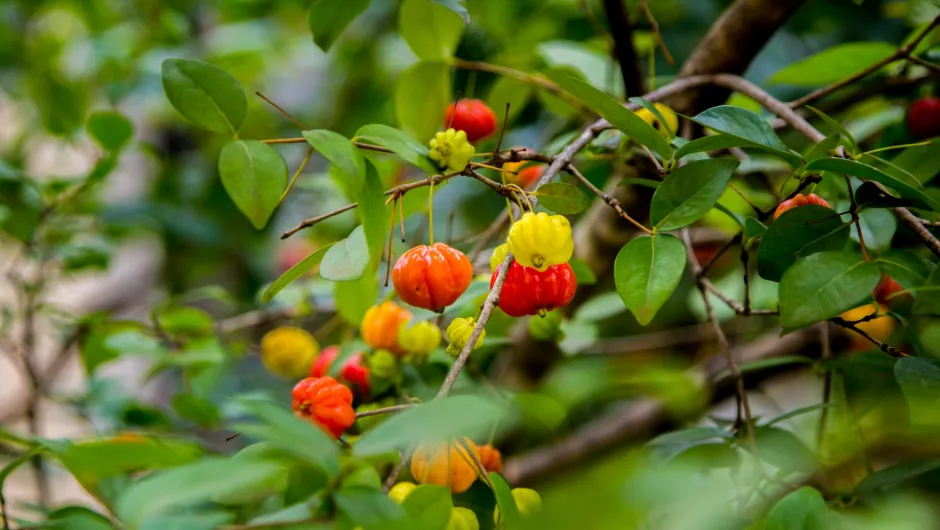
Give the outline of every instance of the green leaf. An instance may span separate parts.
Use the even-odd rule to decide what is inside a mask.
[[[918,202],[914,200],[910,199],[897,198],[883,190],[877,183],[866,181],[855,189],[855,199],[859,209],[874,208],[891,208],[917,206]]]
[[[650,446],[663,446],[677,444],[692,444],[719,439],[729,439],[733,438],[733,434],[726,430],[720,429],[713,427],[693,427],[667,433],[659,436],[646,443]]]
[[[309,130],[302,133],[307,142],[311,146],[346,176],[346,190],[350,191],[352,196],[357,199],[356,193],[361,189],[366,173],[365,159],[357,147],[349,140],[340,134],[327,130]]]
[[[399,13],[399,32],[417,57],[423,60],[445,60],[452,58],[460,40],[465,22],[460,16],[448,7],[428,0],[406,0],[402,3]]]
[[[785,154],[780,151],[752,141],[748,139],[721,133],[710,135],[695,139],[684,144],[675,153],[676,160],[691,154],[714,151],[718,151],[734,147],[744,147],[758,149],[773,155],[779,157],[788,162],[795,160],[795,156],[789,153]]]
[[[627,309],[617,292],[606,292],[593,297],[588,300],[576,310],[573,318],[577,320],[590,321],[597,321],[612,317],[623,312]]]
[[[408,409],[393,416],[371,430],[366,432],[355,445],[354,452],[358,455],[371,455],[393,450],[403,450],[417,443],[426,443],[432,446],[443,441],[466,436],[472,439],[489,433],[494,423],[504,415],[504,406],[488,399],[472,395],[460,395],[437,399]]]
[[[87,508],[78,506],[68,506],[51,511],[47,517],[47,524],[42,527],[67,530],[113,530],[113,527],[108,518]]]
[[[539,187],[535,192],[541,205],[550,210],[558,214],[567,215],[573,215],[582,212],[590,206],[590,198],[576,186],[562,182],[549,182]]]
[[[258,230],[264,228],[279,202],[281,195],[286,188],[288,180],[287,166],[280,154],[270,146],[255,140],[238,140],[228,144],[221,151],[218,164],[221,179],[226,191],[240,211],[246,216]]]
[[[245,459],[236,466],[228,459],[206,459],[196,463],[147,476],[123,491],[116,504],[116,514],[129,530],[138,530],[148,517],[174,509],[196,505],[209,500],[218,493],[232,488],[249,487],[280,468],[280,464],[268,461]]]
[[[231,133],[234,137],[241,127],[247,114],[247,98],[241,85],[232,75],[218,67],[202,62],[183,59],[168,59],[162,62],[162,76],[164,91],[171,104],[185,117],[196,125],[218,133]]]
[[[793,167],[799,167],[801,163],[801,157],[790,150],[779,138],[770,124],[759,115],[751,111],[739,107],[723,105],[711,108],[691,118],[696,122],[717,132],[732,136],[753,143],[753,147],[761,146],[765,150],[769,151],[785,160]]]
[[[577,258],[572,258],[569,262],[569,264],[572,268],[578,285],[594,285],[598,279],[585,261]]]
[[[808,163],[818,159],[826,158],[830,156],[832,151],[836,150],[840,142],[840,132],[836,131],[831,134],[811,147],[804,156],[804,160]]]
[[[289,284],[303,276],[313,268],[320,264],[327,252],[333,246],[333,242],[320,248],[306,257],[276,279],[263,293],[262,300],[264,303],[268,303],[282,290]]]
[[[867,248],[876,252],[881,252],[887,250],[890,246],[897,227],[897,220],[893,213],[884,209],[869,209],[859,212],[859,223],[861,227],[864,240]],[[854,229],[850,231],[852,240],[858,242],[858,231]]]
[[[564,90],[570,93],[608,121],[617,129],[636,140],[640,144],[650,148],[665,160],[673,158],[673,151],[667,140],[654,128],[633,112],[619,102],[587,83],[578,79],[561,75],[552,77],[554,81]]]
[[[307,13],[308,26],[312,33],[314,42],[323,52],[327,52],[349,24],[369,7],[371,0],[315,0],[310,6]]]
[[[650,207],[650,218],[656,229],[661,231],[672,230],[692,224],[711,209],[722,195],[734,170],[739,165],[738,161],[729,159],[711,159],[691,162],[669,173],[654,193]]]
[[[765,225],[755,218],[747,217],[744,222],[743,234],[745,238],[754,238],[763,237],[766,233],[768,229]]]
[[[613,93],[621,93],[623,88],[622,80],[618,77],[608,76],[610,63],[608,54],[583,42],[568,40],[556,39],[538,44],[536,50],[538,54],[550,68],[542,72],[553,80],[559,77],[577,77],[585,79],[589,84],[595,87],[601,87]],[[547,92],[539,91],[540,96]]]
[[[937,296],[937,291],[940,291],[940,268],[934,267],[926,281],[921,285],[910,291],[916,296],[916,301],[911,311],[916,315],[940,315],[940,296]],[[895,278],[899,283],[901,279]]]
[[[825,530],[830,528],[827,505],[821,494],[816,489],[806,486],[788,494],[778,501],[771,510],[764,525],[764,530]]]
[[[816,457],[796,435],[789,431],[778,427],[760,426],[755,429],[759,456],[763,460],[787,472],[810,472],[816,469],[819,463]]]
[[[360,225],[345,239],[333,244],[324,255],[320,268],[320,276],[324,279],[332,281],[345,281],[356,280],[362,277],[368,268],[370,261],[369,249],[363,227]]]
[[[260,424],[239,425],[238,430],[260,440],[269,442],[273,445],[316,467],[325,470],[330,477],[336,476],[340,471],[338,462],[339,450],[333,440],[319,428],[311,423],[298,418],[284,408],[270,401],[253,398],[244,398],[239,400],[239,404],[260,421]]]
[[[408,495],[401,505],[409,519],[409,527],[416,530],[446,528],[453,512],[453,503],[449,488],[443,486],[429,485],[420,485]]]
[[[519,113],[523,111],[534,94],[535,88],[530,84],[510,77],[500,76],[493,84],[487,96],[486,101],[489,107],[498,113],[503,112],[507,104],[510,104],[508,117],[507,121],[511,122]]]
[[[384,188],[375,166],[367,162],[366,175],[361,189],[358,194],[358,212],[362,223],[362,227],[369,251],[369,257],[374,269],[376,269],[384,248],[386,229],[386,214]]]
[[[508,529],[513,529],[518,528],[522,521],[522,517],[517,506],[510,487],[504,478],[496,472],[490,472],[489,476],[493,485],[493,489],[494,493],[500,513],[500,519],[503,526]]]
[[[895,486],[900,483],[940,468],[940,459],[932,459],[910,462],[905,462],[887,467],[879,470],[866,477],[859,483],[855,486],[855,493],[859,495],[869,494],[886,487]]]
[[[535,420],[525,423],[526,426],[535,424],[540,428],[551,430],[557,429],[563,422],[567,414],[565,407],[557,399],[544,394],[534,393],[517,393],[514,397],[514,403],[520,410],[524,420]],[[619,299],[617,303],[621,305]]]
[[[113,151],[119,150],[132,138],[134,129],[133,123],[122,114],[115,111],[99,111],[89,115],[86,124],[86,128],[91,136],[103,147],[108,150]]]
[[[899,193],[901,197],[917,200],[926,207],[934,211],[940,211],[940,204],[921,190],[873,167],[853,160],[838,158],[824,158],[809,163],[806,167],[806,171],[831,171],[838,174],[846,174],[877,182],[890,188]]]
[[[672,294],[681,279],[686,264],[686,253],[684,245],[674,236],[658,234],[653,236],[637,236],[621,249],[616,258],[614,268],[614,274],[617,293],[642,326],[648,325],[657,312]]]
[[[430,0],[436,3],[446,7],[458,15],[467,24],[469,24],[471,20],[467,8],[463,4],[464,0]]]
[[[783,327],[788,330],[800,328],[837,316],[847,310],[855,307],[868,298],[880,279],[881,273],[877,266],[873,263],[863,261],[860,256],[850,253],[828,251],[811,255],[787,269],[780,282],[780,320]]]
[[[838,134],[840,135],[850,142],[853,153],[859,151],[859,146],[853,135],[840,123],[826,114],[819,110],[807,105],[806,107],[817,115],[829,126],[831,130],[830,134]]]
[[[900,250],[892,249],[881,254],[875,261],[884,273],[891,277],[913,296],[918,299],[917,289],[925,285],[936,268],[935,264],[909,250]]]
[[[897,49],[897,45],[881,42],[856,42],[839,44],[791,64],[775,73],[770,79],[770,83],[781,83],[809,87],[827,85],[851,76],[894,54]]]
[[[351,527],[355,526],[365,528],[386,528],[406,518],[403,508],[380,491],[361,486],[341,487],[333,495],[333,499],[340,514],[340,518],[351,523]]]
[[[787,211],[773,222],[762,237],[758,250],[758,274],[765,279],[779,282],[787,269],[799,259],[819,252],[840,250],[844,248],[849,238],[851,225],[842,221],[841,217],[832,209],[817,205],[804,205]]]
[[[660,111],[653,102],[641,97],[631,97],[627,99],[631,102],[640,105],[650,112],[664,131],[668,132],[670,139],[675,138],[675,131],[673,131],[666,126],[667,122]]]
[[[916,357],[900,358],[894,368],[895,376],[907,402],[910,408],[910,416],[912,424],[936,424],[940,418],[937,411],[940,404],[940,365],[936,360]]]
[[[764,424],[768,426],[786,421],[798,416],[824,409],[833,408],[837,406],[832,403],[818,403],[815,404],[799,408],[780,415],[773,418]]]
[[[355,135],[357,139],[388,148],[405,161],[429,172],[436,172],[436,169],[428,158],[429,150],[428,146],[419,142],[407,134],[395,128],[380,124],[370,124],[360,128]]]
[[[401,73],[396,83],[394,97],[395,111],[400,127],[415,138],[430,140],[443,124],[445,111],[451,100],[451,76],[450,67],[444,62],[419,61]]]
[[[338,281],[334,283],[334,298],[338,314],[348,323],[357,327],[360,325],[367,310],[375,303],[379,290],[378,280],[374,274],[364,274],[360,279],[349,281]]]

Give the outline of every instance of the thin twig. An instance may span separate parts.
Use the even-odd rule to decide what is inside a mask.
[[[858,213],[858,209],[851,183],[850,177],[846,174],[844,176],[850,201],[850,208],[849,212],[856,227],[860,246],[864,261],[868,262],[870,260],[865,243],[862,229],[860,223],[860,219]]]
[[[303,130],[308,130],[309,128],[302,123],[287,112],[281,107],[277,104],[258,91],[255,94],[272,106],[290,121],[296,125]]]
[[[303,170],[306,166],[314,151],[313,147],[309,147],[301,163],[279,199],[277,204],[279,207],[293,187]]]
[[[850,330],[858,334],[889,355],[897,358],[910,357],[910,355],[888,344],[873,337],[855,324],[838,317],[830,319],[830,321],[842,327]]]
[[[920,58],[912,55],[909,55],[905,58],[909,61],[924,67],[934,72],[940,73],[940,66]]]
[[[740,257],[744,271],[743,277],[744,289],[744,301],[743,312],[744,316],[749,316],[751,311],[750,282],[749,249],[744,245],[742,245]]]
[[[701,265],[699,271],[698,276],[705,276],[708,272],[713,264],[729,249],[735,244],[741,241],[744,233],[739,232],[723,246],[722,246],[710,260],[706,263]]]
[[[640,2],[640,6],[648,23],[649,23],[655,39],[659,46],[663,54],[665,59],[670,66],[674,66],[675,64],[674,60],[669,51],[660,32],[660,28],[651,11],[646,0]]]
[[[639,229],[647,234],[652,235],[652,231],[634,219],[624,211],[619,201],[615,198],[605,193],[596,187],[573,166],[569,164],[566,169],[567,171],[578,179],[596,195],[613,208],[621,217],[629,222]]]
[[[358,412],[354,415],[357,418],[367,417],[405,410],[415,405],[410,403],[408,404],[403,404],[391,406],[373,410]]]

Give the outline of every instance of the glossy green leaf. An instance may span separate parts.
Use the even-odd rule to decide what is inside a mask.
[[[940,403],[940,364],[936,360],[916,357],[900,358],[894,368],[894,373],[898,383],[910,408],[910,416],[912,424],[935,424],[940,423],[940,413],[938,407]]]
[[[788,330],[800,328],[837,316],[847,310],[857,306],[870,296],[881,277],[880,269],[873,263],[863,261],[859,255],[846,252],[827,251],[811,255],[793,265],[784,274],[780,282],[780,320],[783,327]]]
[[[770,79],[770,83],[782,83],[807,87],[820,86],[836,82],[851,76],[892,55],[897,49],[897,45],[881,42],[855,42],[840,44],[827,49],[788,65],[774,74]]]
[[[622,104],[603,92],[583,81],[562,75],[552,77],[561,88],[574,96],[611,123],[614,127],[655,152],[665,160],[672,159],[673,151],[667,140],[654,128]]]
[[[230,143],[221,151],[218,164],[221,178],[224,188],[237,207],[252,223],[259,230],[265,227],[270,217],[276,208],[288,181],[288,172],[286,164],[280,154],[271,146],[255,140],[238,140]]]
[[[384,188],[375,166],[367,161],[367,168],[362,187],[357,195],[359,215],[369,251],[369,255],[373,268],[376,269],[385,245],[387,220],[385,204]]]
[[[377,454],[388,451],[405,449],[419,442],[433,445],[453,438],[468,437],[472,439],[490,432],[495,421],[504,416],[504,406],[489,399],[472,395],[458,395],[434,400],[408,409],[393,416],[375,428],[365,433],[355,446],[355,453],[359,455]]]
[[[288,285],[301,277],[320,264],[329,249],[332,247],[333,243],[318,249],[293,266],[274,281],[264,292],[261,300],[265,303],[270,302],[276,295]]]
[[[453,510],[453,503],[449,488],[443,486],[429,485],[420,485],[407,496],[402,506],[409,520],[409,526],[418,530],[425,529],[446,528]]]
[[[819,110],[807,105],[806,107],[822,119],[829,127],[831,129],[830,134],[838,133],[840,135],[850,142],[853,153],[858,152],[859,148],[858,144],[854,137],[841,123]]]
[[[394,97],[395,111],[399,125],[406,132],[419,140],[429,142],[442,125],[446,109],[451,99],[451,69],[445,62],[420,61],[401,73],[396,83]]]
[[[757,149],[779,157],[788,162],[795,160],[795,156],[789,153],[785,154],[780,151],[747,139],[722,133],[706,136],[687,142],[676,151],[675,157],[678,159],[693,154],[714,151],[719,151],[730,148],[737,147],[744,147]]]
[[[711,159],[691,162],[671,172],[654,193],[650,207],[650,219],[657,230],[672,230],[692,224],[710,210],[722,195],[734,170],[739,165],[738,161],[729,159]]]
[[[471,20],[467,8],[463,4],[465,0],[430,0],[436,3],[446,7],[458,15],[465,23],[469,24]]]
[[[489,476],[494,487],[494,493],[500,513],[500,522],[508,529],[512,529],[519,528],[522,518],[512,493],[510,486],[502,476],[494,472],[490,472]]]
[[[747,217],[744,222],[743,236],[746,238],[756,238],[764,236],[768,229],[765,225],[755,218],[751,217]]]
[[[535,194],[541,205],[555,213],[565,215],[571,215],[579,213],[590,207],[590,198],[576,186],[562,182],[549,182],[539,187],[535,192]]]
[[[924,285],[936,268],[935,264],[915,253],[907,250],[892,249],[880,254],[875,261],[882,271],[911,293],[916,298],[920,297],[917,290]]]
[[[333,44],[339,37],[348,25],[368,8],[372,0],[315,0],[308,9],[307,16],[308,25],[313,36],[314,43],[324,51],[328,51]]]
[[[350,140],[339,134],[328,130],[309,130],[302,133],[307,142],[311,146],[345,175],[345,188],[356,198],[364,180],[366,171],[365,159],[360,151]]]
[[[641,325],[648,325],[657,312],[672,294],[681,279],[686,264],[686,252],[683,243],[673,236],[659,234],[652,236],[640,236],[635,238],[622,248],[616,258],[614,266],[614,275],[617,292]]]
[[[806,172],[817,171],[831,171],[838,174],[845,174],[877,182],[899,193],[901,197],[917,200],[926,207],[934,211],[940,211],[940,204],[921,190],[873,167],[853,160],[838,158],[824,158],[809,163],[806,167]]]
[[[333,244],[327,251],[322,260],[320,267],[320,276],[324,279],[332,281],[347,281],[360,279],[368,268],[370,261],[369,249],[365,233],[361,224],[345,239]]]
[[[331,477],[339,474],[339,449],[331,438],[318,427],[308,421],[298,418],[287,409],[273,402],[258,398],[243,398],[238,401],[241,406],[261,423],[239,425],[238,430],[259,440],[264,441],[324,471]]]
[[[759,115],[751,111],[738,107],[725,105],[710,108],[691,119],[696,122],[717,132],[732,136],[752,143],[784,159],[794,167],[799,167],[801,163],[801,157],[790,150],[779,138],[770,124]]]
[[[379,124],[372,124],[361,127],[354,136],[359,140],[388,148],[405,161],[429,172],[436,172],[435,167],[428,158],[429,149],[427,145],[419,142],[407,134],[390,126]]]
[[[913,313],[919,315],[940,315],[940,281],[940,268],[934,267],[925,282],[919,286],[912,289],[912,293],[916,296],[916,300],[912,310]],[[896,279],[900,284],[900,279]]]
[[[137,530],[141,528],[141,523],[150,516],[187,506],[193,506],[209,500],[218,493],[228,488],[241,487],[249,487],[279,468],[281,464],[260,460],[246,460],[235,466],[227,459],[206,459],[196,463],[147,476],[123,491],[117,502],[115,512],[129,530]]]
[[[758,273],[762,278],[772,281],[780,281],[787,269],[799,259],[819,252],[840,250],[844,248],[848,240],[851,226],[843,221],[834,210],[819,205],[804,205],[787,211],[771,224],[762,238],[758,250]]]
[[[428,0],[404,0],[399,10],[399,32],[417,57],[423,60],[444,60],[449,59],[453,56],[462,33],[465,22],[460,16],[448,7]]]
[[[778,501],[771,510],[764,525],[764,530],[827,530],[830,526],[828,514],[828,506],[820,493],[813,488],[805,486],[788,494]]]
[[[243,123],[247,114],[247,98],[241,85],[232,75],[218,67],[203,62],[183,59],[167,59],[162,64],[162,76],[164,91],[171,104],[185,117],[196,125],[220,133],[230,133],[235,136]]]
[[[108,150],[117,150],[124,146],[132,138],[134,130],[133,123],[121,113],[114,111],[99,111],[89,115],[86,124],[86,128],[91,136],[103,147]]]

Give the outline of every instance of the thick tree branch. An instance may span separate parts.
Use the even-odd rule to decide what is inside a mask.
[[[623,0],[603,0],[603,4],[614,45],[614,53],[619,64],[625,92],[627,96],[637,96],[645,93],[643,78],[643,74],[633,41],[633,28],[630,22]]]

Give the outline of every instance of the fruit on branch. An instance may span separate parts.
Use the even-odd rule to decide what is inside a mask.
[[[317,357],[319,346],[314,337],[306,331],[297,327],[283,326],[274,329],[265,334],[261,341],[261,359],[264,366],[271,372],[288,379],[296,379],[305,375]]]
[[[775,220],[780,217],[783,213],[791,209],[808,204],[812,204],[830,208],[829,203],[814,193],[808,195],[798,194],[791,199],[786,200],[780,203],[774,213],[773,220]]]
[[[528,329],[531,339],[538,341],[556,341],[561,340],[564,336],[564,332],[561,330],[562,316],[559,311],[550,311],[541,318],[530,318],[528,324]]]
[[[456,131],[452,128],[438,133],[429,143],[431,149],[429,155],[442,169],[446,168],[452,171],[462,171],[467,166],[475,152],[473,145],[469,142],[464,131]]]
[[[398,338],[399,344],[407,353],[412,354],[418,357],[425,357],[438,348],[441,342],[442,334],[439,327],[428,321],[422,321],[412,325],[404,324],[400,327]]]
[[[368,364],[372,374],[376,377],[384,379],[391,379],[397,372],[397,357],[387,350],[377,350],[371,354],[368,360]]]
[[[503,468],[501,452],[490,444],[479,447],[479,455],[485,471],[492,472],[501,473]]]
[[[894,318],[883,313],[889,311],[887,307],[874,304],[867,304],[845,312],[839,317],[849,322],[854,322],[879,312],[885,315],[854,324],[858,328],[877,340],[887,342],[891,339],[896,327]],[[869,341],[860,335],[848,330],[854,350],[863,350],[874,347]]]
[[[479,456],[478,449],[470,440],[465,438],[462,443],[442,443],[433,447],[419,446],[412,457],[411,466],[411,474],[418,483],[448,486],[452,493],[462,493],[470,487],[477,477],[473,456],[468,452],[468,448]]]
[[[918,139],[925,139],[934,137],[940,135],[940,98],[928,96],[920,98],[913,103],[910,107],[907,114],[907,123],[908,129],[913,136]]]
[[[499,297],[499,308],[509,316],[518,317],[537,314],[543,316],[553,309],[567,305],[573,299],[577,285],[573,270],[568,263],[553,265],[541,272],[533,268],[523,266],[514,260],[511,265]],[[491,290],[496,281],[497,273],[493,273],[490,283]]]
[[[541,510],[542,502],[540,495],[534,490],[526,488],[514,488],[511,493],[520,514],[524,518],[529,518]],[[494,521],[497,525],[500,524],[500,513],[498,505],[494,511]]]
[[[356,427],[359,433],[363,433],[381,423],[387,418],[388,414],[377,414],[361,417],[356,419]],[[392,406],[396,404],[395,397],[389,397],[376,402],[361,404],[355,410],[356,414],[373,411]]]
[[[349,388],[341,384],[331,377],[322,377],[318,378],[308,377],[297,383],[292,391],[292,409],[297,416],[315,423],[336,439],[355,422],[355,413],[352,407],[353,396]]]
[[[474,512],[469,509],[461,507],[454,507],[452,511],[451,517],[445,530],[479,530],[480,527],[479,522]]]
[[[665,121],[665,126],[651,111],[644,107],[637,110],[635,114],[653,127],[665,137],[668,137],[676,133],[678,129],[678,118],[674,111],[664,104],[658,103],[652,104],[662,116]]]
[[[322,351],[310,368],[309,375],[311,377],[322,377],[328,375],[332,364],[338,356],[340,352],[339,346],[333,345],[325,348]]]
[[[466,256],[460,251],[442,243],[430,245],[419,245],[405,252],[397,261],[392,272],[392,279],[395,290],[403,301],[411,305],[432,311],[439,312],[458,299],[468,287],[473,277],[472,265]]]
[[[547,166],[541,165],[530,165],[525,167],[519,172],[514,174],[508,173],[504,174],[507,182],[518,186],[526,190],[529,187],[539,179]],[[502,168],[511,171],[516,171],[528,162],[524,161],[519,162],[512,162],[503,164]]]
[[[491,272],[495,273],[500,265],[504,262],[506,257],[508,253],[508,244],[504,243],[496,247],[493,251],[490,257],[489,263]]]
[[[446,332],[449,343],[446,352],[453,357],[457,357],[469,341],[475,326],[475,319],[471,317],[454,319],[447,328]],[[483,345],[486,333],[483,328],[477,340],[473,346],[472,350],[478,349]]]
[[[411,482],[403,481],[396,484],[389,490],[388,495],[389,498],[399,504],[402,504],[405,500],[418,486]]]
[[[526,267],[534,268],[541,272],[551,266],[568,262],[573,252],[572,230],[569,221],[562,215],[549,215],[544,212],[535,213],[526,212],[520,219],[513,223],[509,230],[508,241],[508,251],[512,253],[516,261]]]
[[[404,353],[398,342],[398,332],[402,324],[408,322],[411,318],[411,313],[389,300],[381,304],[372,306],[365,314],[360,328],[360,333],[364,342],[373,349],[385,349],[399,355]]]
[[[880,304],[889,304],[895,297],[896,299],[898,293],[906,293],[905,289],[892,278],[884,273],[881,279],[875,289],[874,294],[875,300]]]
[[[458,131],[463,131],[470,142],[474,142],[491,134],[497,129],[497,118],[493,110],[488,107],[484,102],[478,99],[461,99],[455,104],[451,103],[446,110],[444,122],[444,127],[452,128]]]
[[[343,365],[340,374],[341,378],[353,385],[366,395],[370,395],[370,368],[363,363],[364,353],[357,353],[350,356]]]

